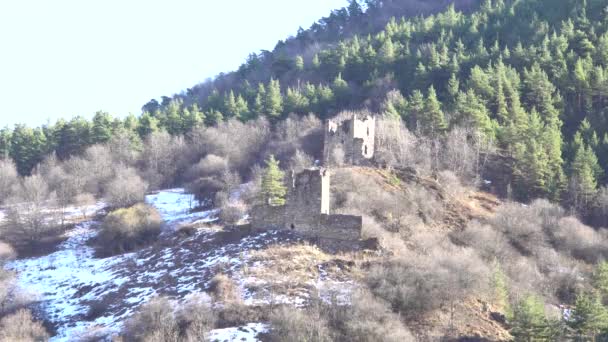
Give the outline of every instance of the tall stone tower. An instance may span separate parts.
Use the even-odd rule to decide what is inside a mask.
[[[355,114],[350,119],[342,120],[328,120],[325,125],[324,140],[323,162],[326,167],[330,167],[337,162],[342,162],[349,165],[359,165],[364,164],[374,156],[375,126],[375,116]]]
[[[330,210],[330,172],[326,169],[319,169],[315,168],[306,170],[296,175],[292,174],[288,175],[289,189],[286,208],[286,218],[292,222],[289,224],[301,230],[315,229],[317,220],[320,215],[324,214],[328,215]]]

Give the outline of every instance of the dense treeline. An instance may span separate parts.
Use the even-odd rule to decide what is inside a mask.
[[[321,118],[329,117],[346,108],[366,107],[403,120],[412,131],[431,137],[441,136],[456,126],[471,125],[487,140],[499,147],[499,153],[509,157],[512,193],[519,199],[548,197],[581,209],[593,202],[608,167],[608,131],[604,117],[607,82],[604,70],[608,63],[608,21],[601,1],[563,1],[556,3],[546,0],[512,1],[484,1],[479,8],[469,14],[458,12],[452,4],[442,13],[425,17],[390,19],[381,32],[360,36],[346,27],[365,27],[371,31],[375,25],[361,25],[365,21],[377,23],[390,9],[400,6],[390,1],[368,1],[364,7],[352,0],[346,9],[337,11],[294,38],[277,45],[276,52],[250,56],[237,72],[220,76],[214,81],[200,85],[183,94],[146,104],[140,117],[129,116],[123,120],[114,119],[106,113],[97,113],[91,122],[78,117],[66,122],[34,129],[20,125],[0,131],[0,154],[14,159],[20,174],[28,174],[48,154],[55,151],[60,160],[80,154],[90,145],[107,142],[117,132],[123,132],[136,143],[161,128],[174,136],[188,133],[196,126],[217,126],[220,122],[234,118],[244,122],[265,116],[272,123],[283,119],[290,113],[305,114],[314,113]],[[310,46],[322,41],[324,48],[312,53],[286,48],[304,42],[306,37],[311,37]],[[468,9],[467,2],[458,2]]]

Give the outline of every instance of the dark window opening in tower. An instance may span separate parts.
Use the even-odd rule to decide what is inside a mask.
[[[366,144],[364,147],[364,154],[367,155],[368,153],[368,149]]]
[[[367,136],[369,136],[370,135],[369,128],[368,126],[367,128]]]

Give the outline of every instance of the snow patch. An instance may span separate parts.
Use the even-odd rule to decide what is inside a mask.
[[[213,342],[229,342],[233,341],[254,342],[260,341],[256,336],[261,333],[265,333],[269,331],[269,325],[262,323],[250,323],[243,326],[212,330],[209,335],[209,339]]]

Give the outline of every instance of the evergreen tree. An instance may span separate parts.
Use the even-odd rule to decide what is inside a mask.
[[[500,310],[505,313],[505,315],[508,319],[512,319],[513,313],[509,301],[509,292],[508,287],[507,278],[502,269],[499,262],[495,260],[493,267],[491,283],[493,291],[493,301],[495,306]]]
[[[513,319],[511,323],[511,335],[518,341],[541,341],[548,340],[548,337],[552,335],[550,322],[547,319],[545,314],[544,303],[537,297],[532,295],[528,295],[521,300],[516,306],[514,310]]]
[[[95,144],[100,143],[105,143],[111,139],[112,135],[112,119],[110,115],[106,112],[98,111],[94,116],[92,122],[91,143]]]
[[[159,121],[155,117],[151,115],[147,112],[144,112],[140,117],[137,131],[139,135],[142,139],[150,134],[159,130]]]
[[[266,160],[266,168],[263,175],[261,187],[262,203],[272,206],[283,206],[286,202],[287,189],[284,183],[284,173],[280,168],[279,163],[275,158],[273,154]]]
[[[296,56],[294,63],[296,71],[300,72],[304,70],[304,60],[302,56],[298,55],[299,56]]]
[[[265,98],[264,99],[264,105],[265,113],[271,118],[275,119],[279,117],[282,113],[283,109],[283,104],[280,85],[278,80],[271,79],[268,85]]]
[[[456,104],[455,110],[458,116],[459,121],[466,123],[472,122],[475,126],[483,135],[487,141],[491,141],[495,140],[495,134],[497,124],[490,118],[488,110],[481,99],[470,89],[466,93],[459,93]]]
[[[425,101],[424,96],[420,90],[414,90],[408,101],[409,120],[406,121],[410,129],[415,130],[421,123],[418,122],[422,119],[424,109]]]
[[[224,119],[223,115],[220,111],[213,109],[206,113],[205,116],[204,123],[208,126],[216,126],[221,123]]]
[[[601,295],[603,296],[604,300],[608,300],[608,262],[602,260],[597,266],[594,272],[593,277],[593,284],[594,288],[598,290]]]
[[[12,134],[11,130],[7,127],[0,129],[0,160],[4,159],[8,159],[10,157],[11,145],[11,138]]]
[[[592,200],[595,195],[597,187],[597,181],[595,171],[597,168],[598,162],[593,151],[588,147],[583,144],[577,150],[571,166],[571,180],[570,189],[572,204],[576,207],[580,209],[584,208]]]
[[[578,335],[580,337],[595,340],[596,336],[608,329],[608,311],[602,304],[600,296],[596,293],[582,293],[577,296],[571,316],[567,323]]]
[[[443,132],[447,129],[447,123],[443,112],[441,109],[441,105],[437,98],[437,95],[434,87],[432,86],[428,89],[428,94],[425,103],[424,109],[422,114],[421,123],[423,131],[429,134],[439,134]]]

